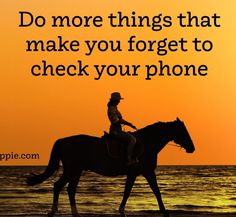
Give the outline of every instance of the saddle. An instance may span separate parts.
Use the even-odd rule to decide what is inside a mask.
[[[125,158],[126,160],[127,152],[127,144],[119,140],[112,135],[104,131],[104,135],[102,137],[105,143],[109,157],[114,158]],[[137,140],[137,142],[134,148],[134,152],[133,152],[135,157],[140,157],[143,152],[144,148],[142,143]]]

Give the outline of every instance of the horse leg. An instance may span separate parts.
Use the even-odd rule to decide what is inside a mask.
[[[152,172],[149,172],[145,174],[144,175],[144,176],[148,182],[152,190],[156,197],[159,207],[160,211],[162,212],[164,217],[169,217],[169,215],[165,208],[164,204],[162,200],[161,194],[157,183],[156,176],[154,171],[150,171]]]
[[[76,207],[76,203],[75,199],[76,189],[82,172],[81,170],[79,174],[78,174],[74,177],[70,179],[69,184],[67,190],[69,197],[71,208],[71,212],[73,217],[77,217],[81,216],[79,215]]]
[[[122,201],[120,205],[119,210],[120,214],[124,215],[125,217],[125,206],[127,201],[132,189],[134,183],[136,178],[136,175],[129,174],[128,176],[127,174],[126,185],[125,183],[125,188]]]
[[[59,179],[59,180],[54,183],[54,190],[53,203],[51,211],[48,213],[48,217],[53,217],[58,210],[58,201],[60,192],[68,181],[67,180],[65,175],[63,174]]]

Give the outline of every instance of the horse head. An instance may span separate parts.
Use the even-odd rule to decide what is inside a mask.
[[[173,139],[175,143],[180,145],[181,147],[185,149],[187,153],[193,153],[195,150],[195,148],[191,138],[185,125],[183,121],[181,121],[177,116],[176,122],[175,120],[176,127],[175,132],[174,139]]]

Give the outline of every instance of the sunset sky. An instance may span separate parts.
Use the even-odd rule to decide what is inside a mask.
[[[80,134],[87,134],[97,136],[102,136],[104,130],[109,130],[109,123],[106,113],[106,105],[111,92],[119,91],[125,99],[119,106],[124,118],[141,128],[158,121],[173,121],[178,117],[185,122],[196,148],[195,154],[188,154],[176,147],[168,146],[161,152],[158,158],[158,164],[196,165],[215,164],[236,164],[236,139],[235,135],[236,125],[236,72],[234,64],[236,59],[235,51],[236,25],[236,1],[232,0],[218,1],[179,1],[174,7],[175,1],[149,1],[149,5],[141,1],[77,1],[73,0],[63,1],[28,1],[11,1],[3,2],[1,8],[1,98],[1,126],[0,154],[9,153],[39,153],[40,159],[36,160],[16,160],[0,161],[0,165],[46,165],[54,142],[59,138]],[[95,71],[91,69],[89,76],[32,76],[31,67],[36,64],[42,64],[42,59],[55,66],[62,64],[66,66],[76,63],[80,60],[89,66],[106,64],[123,65],[136,65],[157,64],[160,59],[166,64],[173,65],[194,64],[198,66],[203,64],[208,66],[208,76],[153,76],[151,80],[146,80],[145,66],[141,68],[138,76],[109,76],[104,73],[100,80],[95,80]],[[209,52],[195,52],[188,43],[188,52],[178,51],[169,53],[165,56],[159,56],[155,51],[127,52],[127,42],[131,35],[136,35],[136,40],[160,40],[164,38],[177,41],[183,38],[191,42],[194,38],[213,41],[213,49]],[[111,13],[117,14],[119,10],[125,15],[131,16],[133,11],[138,15],[153,17],[160,14],[172,17],[172,26],[164,28],[160,31],[154,31],[149,27],[135,27],[111,28],[106,17]],[[26,52],[26,40],[57,40],[58,36],[62,36],[66,40],[77,40],[81,44],[79,52]],[[102,27],[51,27],[51,16],[100,16],[104,18]],[[219,23],[222,27],[179,27],[176,18],[180,13],[186,14],[189,10],[195,16],[213,16],[215,13],[220,16]],[[84,40],[121,40],[123,52],[100,52],[96,49],[90,56],[85,55],[86,49]],[[19,11],[27,11],[37,16],[44,16],[46,20],[45,26],[41,27],[32,26],[28,27],[19,27],[20,21]]]

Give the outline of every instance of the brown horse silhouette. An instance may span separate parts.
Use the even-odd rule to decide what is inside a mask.
[[[112,158],[108,155],[107,147],[103,139],[96,137],[85,135],[78,135],[60,139],[55,142],[48,165],[45,171],[41,174],[28,177],[27,182],[28,185],[33,185],[41,183],[50,177],[59,167],[59,163],[61,160],[63,167],[63,174],[54,185],[54,193],[52,209],[48,215],[49,216],[54,216],[58,208],[58,203],[59,193],[66,184],[69,183],[67,188],[73,216],[79,216],[76,208],[75,195],[80,176],[83,170],[89,170],[105,176],[110,176],[127,175],[126,183],[123,198],[119,208],[121,215],[125,217],[125,206],[135,180],[138,175],[143,175],[147,180],[157,199],[160,210],[164,217],[168,217],[169,215],[164,206],[156,179],[155,171],[157,160],[157,155],[165,146],[168,142],[173,141],[185,149],[187,153],[193,153],[195,149],[190,136],[183,122],[177,118],[175,121],[169,122],[158,122],[136,131],[134,134],[144,145],[144,150],[141,156],[140,156],[138,165],[127,168],[125,161],[120,159]]]

